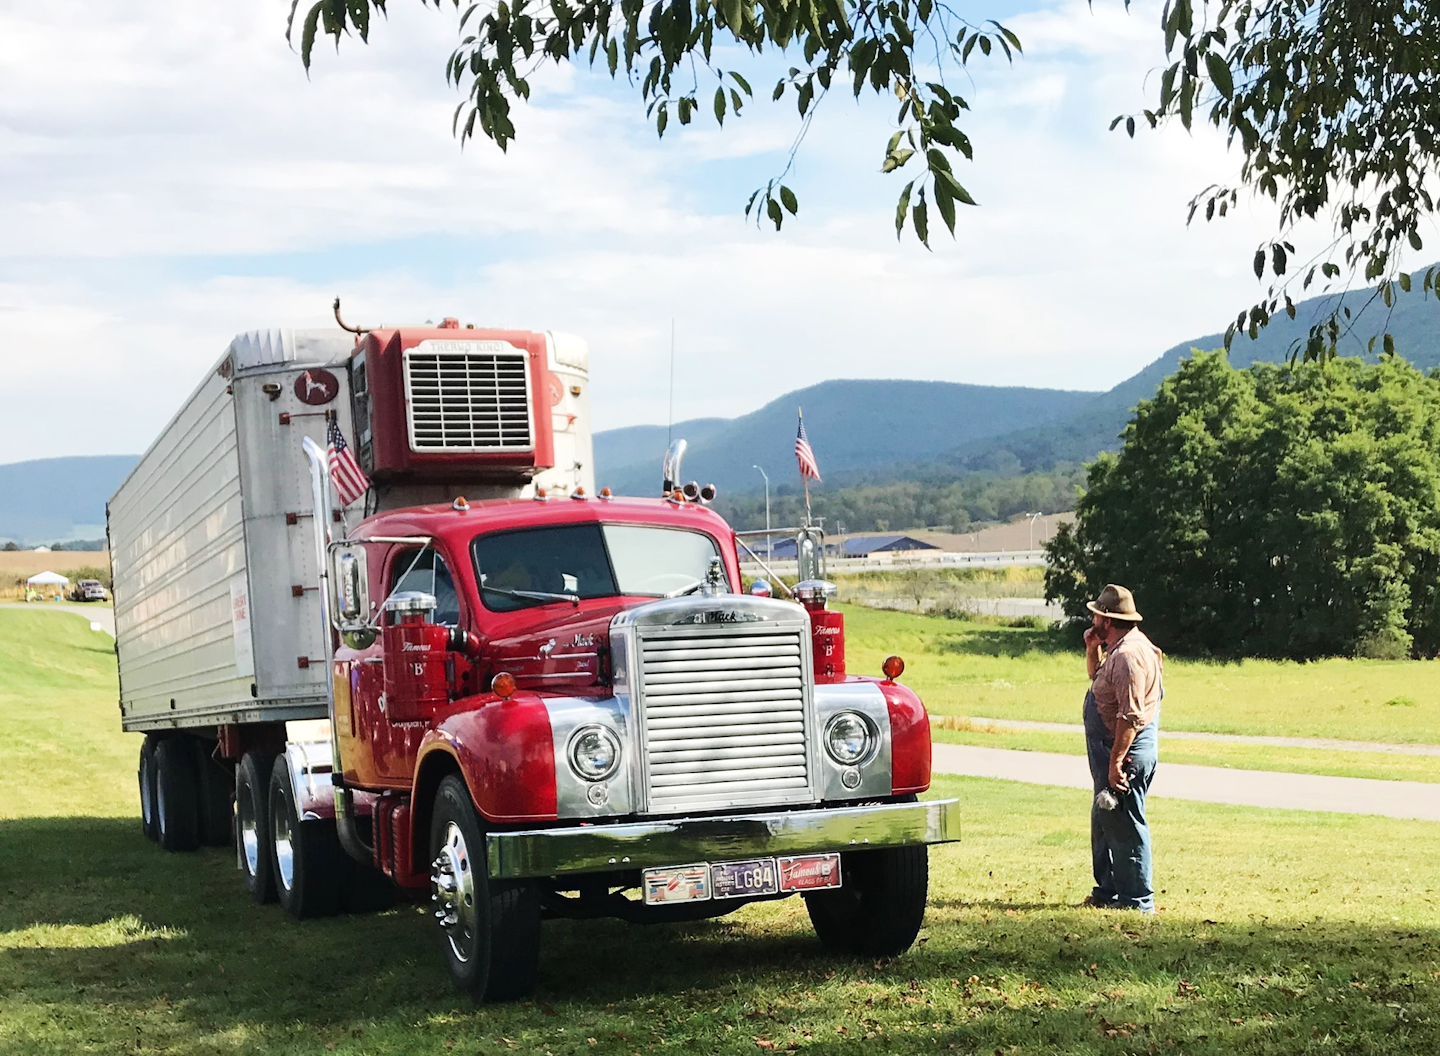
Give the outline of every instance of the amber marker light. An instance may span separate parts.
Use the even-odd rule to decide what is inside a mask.
[[[491,686],[492,692],[503,699],[509,700],[516,692],[516,684],[514,676],[507,672],[500,672],[494,676]]]
[[[613,497],[613,493],[609,487],[602,487],[599,492],[599,497],[601,500],[610,501]]]
[[[547,490],[543,487],[537,487],[534,496],[535,501],[547,501]]]
[[[464,512],[470,510],[470,505],[464,496],[457,496],[452,503],[452,507],[455,511]]]
[[[904,671],[905,667],[905,663],[902,658],[897,655],[891,655],[886,658],[882,665],[882,670],[886,678],[891,681],[896,680]]]

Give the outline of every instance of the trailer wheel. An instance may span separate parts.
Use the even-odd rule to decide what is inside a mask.
[[[144,738],[140,749],[138,769],[138,781],[140,798],[142,830],[146,838],[152,841],[158,840],[158,831],[155,807],[156,785],[156,774],[154,756],[157,741],[152,735],[147,734]]]
[[[842,860],[842,888],[819,891],[804,896],[814,929],[823,946],[833,952],[870,957],[895,956],[912,946],[922,922],[928,893],[928,848],[924,845],[844,853]]]
[[[199,845],[198,782],[192,749],[183,737],[169,737],[159,742],[153,755],[156,772],[154,808],[159,843],[166,851],[194,851]]]
[[[466,785],[459,775],[444,777],[438,789],[431,827],[432,893],[444,959],[455,987],[478,1001],[502,1001],[524,996],[533,986],[537,975],[540,933],[540,900],[533,883],[489,880],[486,865],[484,836]]]
[[[254,748],[244,754],[236,774],[236,809],[235,832],[238,862],[247,889],[256,903],[262,904],[274,901],[276,897],[272,861],[272,847],[269,837],[268,791],[272,758]]]
[[[287,913],[298,920],[333,915],[339,911],[341,892],[347,878],[348,861],[340,845],[333,820],[301,820],[285,759],[282,754],[274,761],[269,782],[269,830],[276,897]]]
[[[229,768],[212,757],[213,742],[198,737],[193,739],[198,777],[199,803],[199,830],[202,843],[208,846],[222,847],[233,845],[233,811],[234,778]]]

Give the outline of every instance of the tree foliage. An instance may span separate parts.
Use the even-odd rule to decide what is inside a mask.
[[[447,78],[467,94],[455,113],[454,128],[464,142],[478,132],[504,149],[515,135],[511,104],[529,98],[533,74],[547,62],[581,62],[638,83],[646,111],[662,138],[672,119],[684,126],[709,113],[718,124],[739,115],[754,94],[745,76],[719,60],[727,43],[752,56],[775,50],[798,60],[772,87],[771,100],[793,97],[800,122],[799,143],[823,98],[833,89],[895,98],[898,124],[881,157],[881,170],[910,176],[897,198],[896,236],[908,225],[928,247],[932,204],[946,228],[954,233],[957,206],[977,204],[955,174],[955,162],[973,157],[972,143],[959,124],[968,101],[945,82],[976,54],[1012,57],[1022,49],[1017,35],[994,20],[972,25],[943,0],[497,0],[466,5],[461,18],[461,42],[446,64]],[[289,32],[299,31],[300,54],[308,70],[317,37],[352,32],[367,41],[373,12],[385,13],[387,0],[313,0],[296,27],[302,0],[292,0]],[[778,228],[799,209],[798,196],[784,181],[788,167],[752,194],[745,212]]]
[[[1223,352],[1196,354],[1135,410],[1118,455],[1104,455],[1090,467],[1074,530],[1064,525],[1049,546],[1046,592],[1077,619],[1107,581],[1130,586],[1157,640],[1169,648],[1216,656],[1436,655],[1440,650],[1440,382],[1393,356],[1374,366],[1343,357],[1322,365],[1259,365],[1233,370]]]
[[[1265,300],[1239,315],[1226,334],[1226,348],[1237,332],[1254,334],[1278,312],[1297,314],[1291,292],[1360,272],[1387,308],[1399,292],[1410,292],[1412,279],[1400,269],[1402,250],[1423,248],[1421,229],[1435,210],[1435,169],[1440,157],[1440,6],[1429,0],[1221,0],[1217,3],[1167,0],[1161,20],[1169,62],[1159,80],[1159,104],[1141,115],[1152,127],[1176,119],[1188,130],[1198,114],[1225,133],[1243,154],[1238,186],[1211,185],[1191,200],[1190,218],[1203,210],[1206,221],[1224,217],[1237,203],[1240,185],[1278,203],[1281,230],[1257,248],[1252,265],[1257,279],[1271,278]],[[1308,360],[1330,358],[1353,317],[1346,310],[1317,320],[1294,350]],[[1318,219],[1333,221],[1335,238],[1315,258],[1297,262],[1291,233],[1301,224]],[[1432,266],[1423,275],[1423,291],[1440,295],[1440,270]],[[1132,137],[1137,124],[1133,115],[1115,118],[1112,129],[1123,120]],[[1381,339],[1386,353],[1394,350],[1387,333]]]

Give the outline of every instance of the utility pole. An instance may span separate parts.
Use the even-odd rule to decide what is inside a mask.
[[[773,560],[772,547],[772,540],[770,534],[771,524],[768,474],[761,467],[752,464],[753,468],[760,472],[765,481],[765,508],[766,548],[767,561]]]
[[[1043,515],[1043,511],[1039,511],[1032,514],[1026,514],[1029,518],[1029,525],[1030,531],[1029,535],[1030,541],[1030,545],[1029,549],[1033,551],[1034,547],[1034,528],[1036,519]]]

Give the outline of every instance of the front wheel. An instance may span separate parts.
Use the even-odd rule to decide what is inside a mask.
[[[540,932],[540,900],[533,883],[490,881],[486,867],[484,836],[467,787],[458,775],[450,775],[440,783],[432,818],[430,845],[432,856],[432,898],[439,927],[442,952],[454,986],[477,1001],[498,1001],[519,998],[532,989],[537,975]]]
[[[928,846],[917,846],[844,853],[842,860],[842,886],[838,889],[818,891],[804,897],[817,937],[826,948],[842,954],[877,957],[899,955],[913,944],[922,922],[928,894]]]

